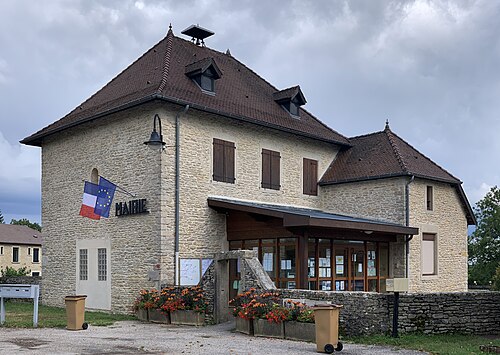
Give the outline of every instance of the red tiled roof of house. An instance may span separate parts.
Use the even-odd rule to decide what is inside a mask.
[[[320,184],[331,184],[380,178],[394,176],[415,176],[440,181],[460,184],[459,180],[425,156],[401,138],[391,131],[388,125],[383,131],[350,138],[352,147],[340,152],[322,177]]]
[[[26,226],[22,225],[0,224],[0,244],[40,245],[42,245],[42,237],[41,233],[33,229]]]
[[[320,185],[329,185],[401,176],[413,176],[452,184],[456,188],[465,210],[468,224],[473,226],[477,223],[471,207],[461,186],[461,181],[428,158],[390,130],[387,123],[383,131],[350,138],[352,146],[339,152],[319,182]]]
[[[304,109],[300,109],[300,119],[294,118],[274,100],[273,95],[278,90],[243,64],[231,56],[205,47],[201,47],[177,37],[169,30],[166,37],[149,50],[96,93],[64,117],[21,141],[21,143],[32,145],[41,145],[44,137],[62,130],[125,108],[147,101],[157,99],[189,105],[193,108],[292,133],[342,145],[349,145],[348,139],[325,125]],[[216,95],[205,94],[185,73],[187,66],[207,58],[212,58],[222,73],[222,77],[215,82]]]

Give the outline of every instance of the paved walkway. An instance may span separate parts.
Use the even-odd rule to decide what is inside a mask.
[[[302,342],[274,339],[252,337],[234,332],[234,323],[226,323],[212,326],[200,327],[177,326],[143,323],[136,321],[122,321],[108,327],[95,327],[91,326],[85,331],[71,331],[51,328],[29,329],[0,328],[0,354],[14,354],[18,353],[41,354],[203,354],[284,354],[288,355],[301,354],[315,354],[315,344]],[[344,350],[338,354],[352,354],[409,355],[426,354],[421,352],[405,350],[398,350],[387,347],[344,344]]]

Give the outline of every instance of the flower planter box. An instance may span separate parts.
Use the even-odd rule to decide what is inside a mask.
[[[279,338],[284,339],[284,323],[279,323],[269,322],[268,320],[262,319],[254,319],[253,323],[254,331],[254,335],[258,337],[264,337]]]
[[[171,324],[182,325],[189,325],[200,326],[204,325],[205,321],[205,314],[196,312],[192,310],[177,310],[170,313]]]
[[[294,321],[288,321],[284,322],[284,326],[285,336],[286,339],[294,340],[311,342],[315,342],[315,323],[305,323]]]
[[[159,323],[169,324],[171,323],[169,314],[164,313],[157,309],[149,309],[148,316],[149,314],[149,320],[150,322]]]
[[[148,310],[146,309],[138,309],[136,312],[136,316],[138,319],[138,320],[147,322],[149,320],[148,315]]]
[[[254,321],[238,317],[235,317],[236,327],[236,331],[245,334],[253,336],[254,335],[253,322]]]

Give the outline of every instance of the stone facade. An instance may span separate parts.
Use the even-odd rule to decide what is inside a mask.
[[[336,213],[365,218],[382,220],[403,225],[405,224],[405,185],[408,179],[400,177],[398,178],[392,178],[355,182],[322,186],[321,205],[323,209]]]
[[[77,240],[102,239],[110,242],[111,311],[127,312],[140,289],[165,284],[175,284],[175,118],[181,107],[164,103],[150,103],[74,127],[45,138],[42,150],[42,218],[44,240],[43,263],[48,273],[43,278],[44,303],[62,306],[65,295],[77,293]],[[409,178],[395,178],[327,186],[318,189],[318,196],[303,195],[302,168],[303,158],[318,160],[318,176],[322,176],[338,152],[335,145],[244,123],[191,109],[180,116],[180,199],[179,258],[212,258],[215,253],[228,250],[225,216],[208,207],[206,198],[214,196],[323,209],[332,212],[405,224],[405,186]],[[466,280],[466,220],[456,192],[445,184],[435,184],[436,209],[433,214],[426,213],[422,194],[425,184],[416,180],[410,186],[410,225],[425,232],[428,225],[438,229],[439,257],[448,260],[440,265],[437,279],[423,280],[419,273],[419,235],[412,240],[410,269],[412,290],[460,291],[464,289]],[[115,217],[113,208],[110,218],[96,221],[78,216],[84,179],[89,180],[94,167],[103,176],[148,202],[149,214]],[[235,142],[235,184],[212,181],[213,138]],[[281,190],[262,189],[261,184],[261,152],[263,148],[280,152]],[[161,115],[166,149],[160,152],[142,144],[149,136],[154,113]],[[390,243],[390,276],[405,276],[404,241],[400,238],[397,243]],[[114,203],[133,199],[117,191]],[[159,272],[159,282],[149,279],[153,271]]]
[[[180,132],[181,139],[180,146],[180,258],[212,257],[214,253],[228,249],[226,234],[225,217],[207,206],[207,196],[220,196],[264,202],[318,208],[321,197],[321,192],[316,196],[303,195],[302,168],[303,158],[318,160],[318,176],[322,175],[338,151],[336,146],[286,133],[241,123],[218,116],[190,110],[181,117]],[[235,184],[213,181],[213,138],[235,142]],[[269,190],[261,187],[261,153],[263,148],[278,151],[281,155],[281,190]],[[162,169],[162,197],[166,199],[162,204],[162,222],[173,210],[173,200],[168,181],[174,182],[174,160],[174,151],[167,150]],[[162,118],[168,118],[168,127],[164,136],[168,145],[173,145],[175,141],[175,111],[166,110],[160,113]],[[172,264],[174,257],[172,253],[164,253],[162,268],[172,271],[162,274],[162,282],[173,283],[174,279]],[[173,240],[173,224],[162,223],[162,237],[165,241],[166,250],[172,251],[174,246],[167,241]]]
[[[32,275],[33,272],[37,272],[41,276],[42,246],[40,245],[23,245],[15,244],[17,245],[0,243],[0,270],[4,270],[6,267],[10,267],[16,269],[16,270],[25,267],[31,272],[27,275]],[[15,247],[19,248],[19,261],[14,263],[13,260],[13,248]],[[33,262],[33,249],[36,248],[39,250],[39,262]]]
[[[410,226],[419,228],[419,235],[415,235],[410,243],[410,278],[409,282],[410,290],[417,292],[456,291],[467,291],[467,225],[466,214],[455,187],[442,183],[420,179],[415,179],[409,186],[409,196]],[[422,233],[436,234],[437,243],[437,275],[423,276],[421,268],[422,264]],[[433,210],[428,212],[426,204],[426,192],[427,186],[433,186]]]
[[[148,277],[148,271],[153,270],[160,261],[160,155],[142,144],[151,131],[152,105],[144,106],[115,114],[108,117],[72,128],[46,138],[42,148],[42,219],[44,244],[42,261],[45,273],[43,279],[43,299],[46,304],[60,306],[64,305],[64,296],[76,293],[77,264],[76,241],[84,239],[104,239],[110,241],[110,269],[107,273],[111,279],[111,311],[128,311],[139,289],[153,286]],[[116,183],[139,198],[147,198],[149,214],[115,217],[113,207],[109,218],[97,221],[79,216],[83,187],[83,179],[90,180],[93,167],[97,169],[99,174]],[[125,201],[133,198],[116,191],[114,202]]]

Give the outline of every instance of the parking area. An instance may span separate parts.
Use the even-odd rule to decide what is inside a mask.
[[[250,337],[245,335],[234,332],[234,324],[230,323],[201,327],[178,326],[143,323],[136,321],[122,321],[108,327],[96,327],[90,326],[88,330],[83,331],[71,331],[53,328],[29,329],[0,328],[0,354],[28,353],[33,354],[203,354],[295,354],[316,354],[315,344],[276,339]],[[426,354],[421,352],[405,350],[398,350],[386,347],[345,344],[344,350],[338,354],[403,354],[407,355]]]

